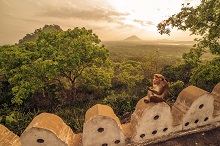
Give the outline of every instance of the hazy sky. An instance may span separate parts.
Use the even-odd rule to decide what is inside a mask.
[[[0,0],[0,45],[17,43],[19,39],[23,38],[26,34],[34,32],[35,29],[41,28],[46,24],[58,24],[63,30],[72,29],[76,27],[84,27],[87,29],[92,29],[95,34],[97,34],[102,41],[109,40],[122,40],[132,35],[135,35],[144,40],[162,39],[183,40],[193,40],[194,37],[189,37],[190,32],[185,32],[173,30],[171,36],[163,35],[161,36],[157,31],[156,25],[161,21],[180,11],[181,4],[189,2],[194,6],[199,4],[201,0]]]

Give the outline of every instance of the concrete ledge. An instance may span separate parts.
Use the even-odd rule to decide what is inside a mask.
[[[214,121],[220,121],[220,83],[218,83],[213,89],[212,94],[214,94],[214,114],[213,112]]]
[[[205,125],[210,123],[213,122],[213,118],[214,106],[213,107],[214,99],[214,95],[205,91],[194,86],[190,86],[186,88],[181,92],[180,93],[176,101],[173,106],[172,112],[174,113],[176,113],[172,115],[176,118],[178,118],[178,124],[182,124],[182,130],[191,129],[196,127],[199,126]]]
[[[75,135],[70,128],[70,127],[65,124],[61,118],[53,114],[46,113],[42,113],[33,119],[33,120],[21,135],[21,140],[22,146],[30,146],[30,145],[34,146],[43,145],[64,146],[68,146],[73,145],[74,141]]]
[[[164,103],[165,102],[155,103],[146,103],[144,102],[144,98],[142,98],[137,104],[136,108],[134,112],[131,117],[131,126],[133,130],[132,139],[132,141],[137,142],[145,141],[145,140],[149,139],[153,139],[157,137],[161,137],[161,136],[169,134],[172,130],[173,131],[172,123],[172,119],[171,110],[168,104]]]
[[[21,142],[19,137],[13,133],[8,129],[4,126],[0,124],[0,146],[21,146]]]
[[[160,142],[190,134],[211,130],[220,126],[220,82],[214,88],[212,92],[210,93],[194,86],[190,86],[182,90],[173,106],[171,107],[167,104],[163,102],[157,103],[147,103],[144,101],[145,97],[139,100],[134,111],[131,116],[131,122],[121,125],[119,118],[115,114],[110,106],[98,104],[92,107],[86,112],[84,125],[83,129],[83,133],[75,134],[72,131],[69,126],[66,125],[61,118],[53,114],[43,113],[35,117],[22,134],[20,138],[11,132],[4,126],[0,125],[0,145],[7,146],[30,146],[106,146],[142,146]]]
[[[208,131],[214,129],[218,127],[220,127],[220,122],[217,122],[207,125],[199,127],[192,129],[182,131],[171,133],[168,135],[166,135],[162,137],[154,139],[148,140],[144,142],[140,143],[131,142],[126,144],[126,146],[145,146],[151,144],[155,144],[161,142],[166,141],[170,139],[181,137],[183,136],[192,134],[201,132]]]
[[[82,140],[83,146],[103,146],[116,145],[121,146],[125,145],[125,138],[123,130],[122,132],[122,127],[118,118],[114,113],[111,107],[105,105],[97,104],[88,110],[85,117],[85,122],[83,132],[83,136]]]

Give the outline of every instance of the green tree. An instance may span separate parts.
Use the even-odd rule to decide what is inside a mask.
[[[202,62],[201,57],[203,53],[209,51],[215,55],[220,55],[220,14],[220,0],[201,0],[200,5],[196,7],[192,7],[189,3],[183,4],[180,12],[171,16],[167,20],[163,20],[157,27],[160,34],[170,34],[171,28],[175,27],[180,30],[186,31],[187,30],[191,31],[191,34],[200,36],[200,38],[196,38],[197,43],[191,48],[190,52],[183,54],[183,58],[185,62],[184,66],[188,66],[190,70],[184,70],[184,77],[187,73],[191,77],[188,79],[189,83],[210,91],[220,80],[219,75],[219,58],[216,57],[215,59],[206,63]],[[170,69],[170,73],[175,70]],[[185,85],[188,83],[184,81]],[[179,80],[177,77],[175,80]]]
[[[188,84],[191,76],[192,74],[191,70],[193,69],[191,65],[183,63],[180,64],[168,65],[163,68],[160,73],[164,75],[169,82],[177,82],[179,80],[183,82],[185,83],[183,84]]]
[[[34,58],[35,54],[26,50],[24,50],[15,45],[9,46],[11,45],[5,45],[0,47],[0,79],[2,87],[1,88],[3,94],[1,94],[1,99],[4,99],[4,103],[9,100],[9,101],[11,100],[7,98],[12,98],[12,91],[11,91],[13,87],[9,82],[9,78],[10,79],[13,77],[19,78],[21,77],[20,73],[16,75],[14,75],[14,71],[18,68],[27,63],[32,59],[30,58]],[[9,92],[4,92],[4,91],[8,91]]]
[[[5,70],[5,75],[10,83],[13,87],[12,90],[14,97],[12,100],[13,103],[22,104],[23,100],[37,93],[41,93],[45,98],[49,88],[54,85],[57,87],[56,95],[61,96],[72,101],[77,100],[77,92],[79,87],[86,83],[90,82],[90,86],[88,88],[98,89],[109,88],[110,86],[110,77],[111,70],[108,50],[102,45],[100,45],[101,40],[90,30],[83,28],[76,28],[72,30],[62,31],[55,31],[47,33],[41,32],[36,42],[23,43],[21,47],[15,46],[8,46],[7,49],[1,47],[0,57],[1,55],[1,69]],[[91,71],[98,74],[92,76],[88,72]],[[103,73],[106,76],[99,75]]]
[[[175,82],[169,82],[170,92],[169,96],[165,98],[168,100],[176,100],[176,99],[181,91],[183,90],[185,86],[184,87],[184,82],[183,82],[179,80]],[[169,97],[170,96],[172,97]]]
[[[108,92],[109,88],[112,86],[111,81],[113,75],[113,71],[110,67],[110,66],[107,68],[102,68],[94,66],[86,69],[85,70],[82,74],[82,75],[79,79],[80,85],[79,83],[78,89],[84,92],[93,93],[100,95],[101,94],[102,96],[109,93]]]
[[[144,78],[143,73],[141,66],[141,62],[130,60],[126,60],[119,63],[115,63],[114,66],[114,76],[112,80],[112,84],[115,91],[120,93],[121,92],[125,92],[128,94],[138,95],[134,92],[139,90],[135,90],[139,83],[140,84]]]
[[[160,55],[159,51],[154,51],[156,52],[152,52],[147,55],[142,57],[141,62],[141,67],[144,73],[144,77],[148,79],[152,79],[155,73],[159,73],[162,68],[169,62],[166,61],[168,60],[164,58]]]
[[[185,5],[183,3],[181,10],[182,11],[177,14],[175,14],[170,17],[166,20],[164,20],[160,23],[157,26],[158,30],[160,34],[170,34],[171,30],[170,28],[176,27],[177,29],[185,31],[187,30],[191,31],[192,36],[193,35],[198,35],[202,37],[198,39],[196,39],[197,43],[196,47],[199,48],[204,49],[209,48],[210,52],[213,54],[220,55],[220,40],[219,42],[220,36],[220,1],[218,0],[201,0],[201,2],[199,6],[194,8],[195,7],[190,6],[190,2]]]
[[[187,53],[183,53],[182,58],[184,59],[185,63],[186,64],[192,67],[193,69],[193,67],[197,67],[201,62],[201,56],[202,56],[204,51],[200,48],[191,48],[189,52]]]
[[[211,61],[205,63],[201,65],[193,70],[192,75],[190,79],[190,82],[196,86],[211,92],[216,84],[220,82],[220,58],[216,58]]]

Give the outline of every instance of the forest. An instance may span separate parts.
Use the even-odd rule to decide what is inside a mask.
[[[15,45],[6,45],[0,46],[0,123],[4,125],[19,136],[25,129],[35,116],[43,112],[53,113],[61,117],[67,125],[71,127],[76,134],[82,131],[85,113],[89,108],[98,103],[111,106],[116,114],[120,119],[122,123],[128,122],[138,100],[147,94],[146,87],[152,85],[152,78],[155,73],[159,73],[165,76],[169,84],[170,92],[166,100],[171,106],[181,91],[190,84],[210,92],[216,84],[220,82],[220,2],[217,0],[202,1],[200,5],[195,8],[191,7],[187,4],[182,6],[181,12],[172,16],[158,24],[158,32],[162,34],[170,34],[173,27],[183,31],[190,30],[192,34],[200,35],[201,37],[193,42],[173,42],[155,41],[131,42],[127,41],[107,42],[102,42],[96,34],[91,30],[84,28],[75,28],[64,31],[57,25],[46,25],[23,37]],[[180,45],[172,45],[177,43]]]

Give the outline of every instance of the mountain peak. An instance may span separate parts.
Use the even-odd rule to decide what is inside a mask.
[[[133,35],[125,39],[125,41],[142,41],[142,39],[141,39],[135,35]]]

